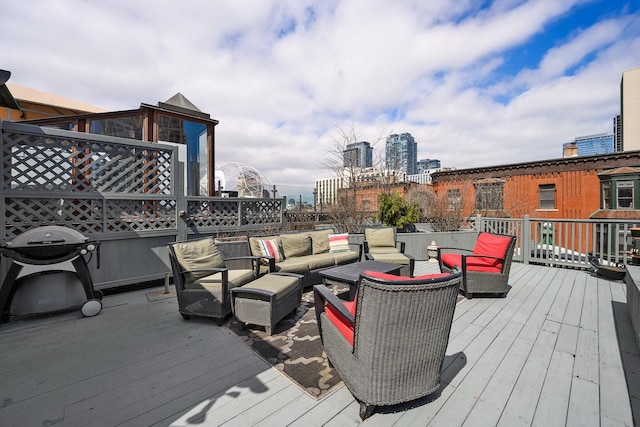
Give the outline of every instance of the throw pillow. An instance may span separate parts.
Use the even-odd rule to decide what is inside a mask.
[[[342,233],[340,234],[333,234],[329,235],[329,252],[332,253],[350,251],[348,239],[349,235],[348,233]]]
[[[312,253],[313,255],[322,253],[326,253],[330,251],[328,236],[334,233],[334,231],[330,229],[322,230],[310,232],[309,235],[311,236],[312,244]]]
[[[282,249],[279,244],[278,240],[273,239],[271,240],[259,240],[261,251],[263,255],[274,258],[276,263],[284,260],[284,257]]]
[[[312,254],[312,243],[310,235],[307,233],[293,233],[291,234],[282,234],[280,237],[285,258],[298,257]]]

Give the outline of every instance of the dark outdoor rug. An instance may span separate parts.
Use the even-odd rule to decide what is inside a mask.
[[[335,368],[330,367],[322,346],[317,325],[313,300],[313,290],[303,293],[302,302],[295,314],[291,314],[283,319],[275,326],[272,336],[267,336],[263,327],[248,325],[243,330],[239,330],[239,323],[234,319],[225,325],[228,329],[266,361],[279,371],[309,395],[317,399],[321,399],[343,383]],[[332,287],[335,292],[348,292],[348,288],[343,289]]]

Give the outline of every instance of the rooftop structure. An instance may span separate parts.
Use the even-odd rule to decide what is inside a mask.
[[[219,122],[200,110],[181,94],[177,93],[165,102],[158,102],[156,106],[142,103],[139,108],[130,110],[102,112],[90,112],[80,113],[66,109],[56,115],[49,115],[44,118],[29,119],[32,115],[28,113],[22,122],[78,132],[110,136],[148,142],[158,142],[177,147],[179,152],[179,161],[185,163],[184,176],[188,195],[212,195],[215,190],[212,185],[214,181],[213,176],[215,127]],[[210,188],[202,188],[201,184],[206,176],[205,182],[209,183]]]
[[[234,197],[255,197],[253,198],[269,197],[272,183],[254,167],[247,165],[234,162],[215,163],[215,183],[216,193],[223,195]],[[201,186],[204,191],[208,186],[204,177]]]
[[[3,108],[0,104],[0,118],[16,121],[56,117],[79,114],[96,113],[103,113],[107,111],[98,107],[39,90],[15,83],[6,83],[7,90],[8,89],[19,105],[13,105],[9,108]]]

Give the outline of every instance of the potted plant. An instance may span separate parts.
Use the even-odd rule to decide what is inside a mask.
[[[417,202],[405,200],[397,191],[392,194],[380,193],[378,203],[378,220],[388,226],[392,226],[397,228],[398,232],[408,232],[415,231],[415,223],[420,221],[422,217],[422,212]]]

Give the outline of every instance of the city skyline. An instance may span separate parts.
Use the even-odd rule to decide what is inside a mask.
[[[321,164],[322,155],[333,147],[341,129],[355,129],[359,141],[376,141],[398,132],[410,132],[418,143],[418,158],[440,158],[443,167],[465,168],[562,157],[562,144],[577,136],[610,132],[612,118],[620,113],[620,83],[623,71],[640,67],[640,4],[631,1],[539,0],[508,2],[403,1],[392,4],[372,1],[264,1],[258,5],[240,0],[211,3],[197,0],[179,5],[165,1],[97,2],[51,0],[44,3],[28,0],[0,4],[0,42],[4,58],[2,68],[12,72],[11,82],[110,110],[125,110],[165,100],[179,92],[220,123],[216,128],[216,162],[241,162],[257,168],[273,182],[311,188],[315,179],[331,175]]]

